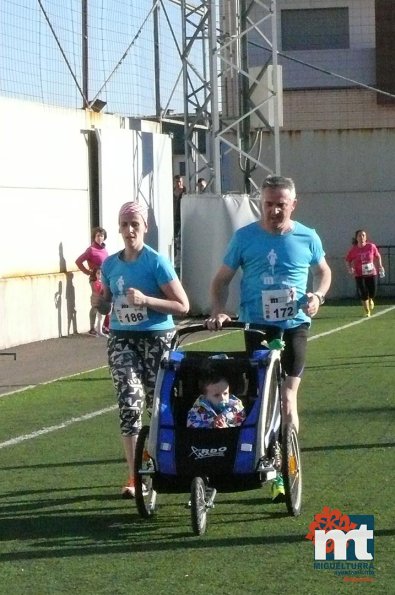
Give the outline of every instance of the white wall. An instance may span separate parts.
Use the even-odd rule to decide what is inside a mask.
[[[0,349],[20,344],[89,330],[90,289],[88,279],[75,267],[75,259],[91,244],[91,234],[88,155],[86,130],[101,129],[101,169],[100,200],[101,222],[107,229],[109,252],[122,248],[118,232],[117,217],[119,208],[125,200],[146,200],[151,209],[151,227],[155,232],[150,243],[168,255],[172,244],[172,198],[171,139],[166,135],[130,130],[120,130],[126,121],[119,117],[51,107],[26,102],[0,98],[0,208],[2,228],[0,238]]]
[[[182,237],[182,283],[189,297],[192,314],[206,314],[210,312],[210,297],[209,293],[211,280],[221,263],[227,245],[233,232],[240,227],[249,223],[259,218],[259,201],[251,200],[248,195],[226,195],[220,196],[205,193],[187,195],[181,200]],[[238,308],[240,276],[239,272],[232,281],[227,304],[230,311],[235,314]]]

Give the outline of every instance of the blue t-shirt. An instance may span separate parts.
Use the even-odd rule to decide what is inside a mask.
[[[235,270],[241,267],[243,273],[241,282],[240,299],[240,320],[245,322],[277,325],[285,329],[296,327],[303,323],[310,323],[311,319],[300,309],[300,301],[306,293],[309,269],[313,265],[318,264],[325,256],[320,238],[314,230],[294,221],[293,231],[285,234],[273,234],[264,230],[258,221],[237,230],[230,241],[223,261],[225,265]]]
[[[102,265],[102,281],[111,291],[114,303],[111,315],[110,326],[111,330],[134,331],[169,330],[175,327],[171,314],[161,313],[146,307],[142,308],[130,306],[126,299],[126,290],[132,287],[139,290],[147,296],[161,298],[165,297],[160,288],[162,286],[177,278],[176,274],[169,260],[145,244],[139,256],[136,261],[125,261],[120,258],[121,252],[109,256]]]

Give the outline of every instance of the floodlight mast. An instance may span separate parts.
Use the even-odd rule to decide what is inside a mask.
[[[222,190],[221,156],[225,153],[233,153],[243,172],[244,182],[243,192],[249,192],[251,184],[256,187],[250,174],[257,168],[262,168],[267,173],[280,173],[280,112],[279,93],[281,85],[279,80],[277,66],[277,14],[276,1],[250,0],[240,0],[207,0],[192,3],[180,0],[182,15],[182,50],[184,102],[184,116],[186,179],[188,188],[196,188],[197,178],[205,174],[208,178],[208,190],[220,194]],[[248,42],[250,34],[263,40],[270,57],[262,67],[258,76],[252,74],[248,62]],[[262,145],[263,131],[274,136],[274,143],[268,143],[271,148],[265,150],[265,164],[260,154],[254,154],[253,148],[259,138]],[[204,130],[206,135],[206,152],[201,152],[198,140],[198,130]],[[254,89],[266,87],[258,102],[253,96]],[[267,75],[269,64],[273,67],[269,84]],[[265,117],[269,105],[271,118]],[[251,116],[255,119],[252,125]]]

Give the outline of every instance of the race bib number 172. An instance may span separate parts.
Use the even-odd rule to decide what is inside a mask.
[[[298,309],[298,304],[296,298],[296,288],[285,288],[283,289],[262,291],[262,296],[263,316],[265,320],[273,322],[287,320],[294,318],[296,316]]]

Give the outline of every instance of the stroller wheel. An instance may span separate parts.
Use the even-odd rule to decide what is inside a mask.
[[[196,535],[200,535],[204,534],[206,530],[207,520],[206,493],[206,488],[204,480],[200,477],[195,477],[192,482],[191,487],[191,518],[193,531]]]
[[[148,518],[154,514],[156,503],[156,493],[153,489],[152,484],[154,464],[147,451],[148,438],[149,434],[149,426],[143,426],[141,429],[137,439],[135,455],[135,499],[138,512],[144,518]]]
[[[300,452],[297,433],[293,424],[287,424],[283,430],[282,443],[282,470],[284,482],[286,504],[289,513],[297,517],[301,513],[302,490],[302,473]]]

